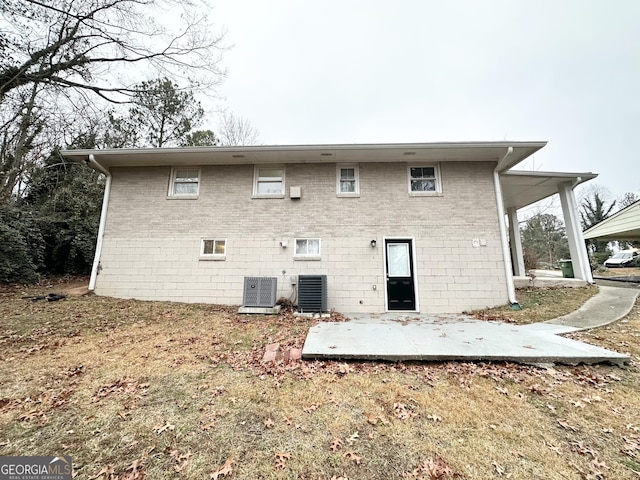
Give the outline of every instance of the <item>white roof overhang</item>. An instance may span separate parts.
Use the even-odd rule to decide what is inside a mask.
[[[499,165],[499,171],[504,171],[519,163],[546,145],[546,142],[450,142],[446,143],[350,144],[275,146],[208,147],[118,149],[63,150],[62,155],[75,161],[87,162],[89,155],[93,155],[98,164],[108,170],[112,167],[202,165],[303,163],[337,163],[404,162],[492,161]],[[513,152],[504,159],[509,147],[513,147]]]
[[[571,183],[573,187],[597,177],[598,175],[590,172],[578,173],[554,172],[524,171],[510,170],[500,174],[500,181],[502,190],[504,209],[513,208],[519,209],[558,193],[558,189],[562,184]]]
[[[640,201],[637,201],[607,218],[583,232],[584,239],[591,239],[595,238],[603,240],[626,240],[631,241],[640,240]]]

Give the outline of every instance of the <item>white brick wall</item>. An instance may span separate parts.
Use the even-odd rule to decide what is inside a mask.
[[[203,166],[199,198],[195,200],[167,199],[170,167],[115,168],[96,293],[104,295],[155,300],[241,304],[244,276],[278,276],[278,296],[290,297],[292,291],[289,279],[292,275],[321,273],[328,275],[328,305],[341,312],[383,312],[385,308],[383,237],[414,237],[419,302],[421,313],[453,312],[505,303],[507,296],[492,177],[493,163],[456,162],[441,164],[443,194],[439,196],[415,197],[407,195],[407,164],[387,163],[360,163],[360,198],[336,198],[336,164],[287,164],[286,169],[286,187],[302,186],[302,199],[252,199],[253,165]],[[322,239],[322,255],[319,261],[294,260],[295,237],[317,237]],[[199,259],[201,237],[227,239],[227,254],[225,261],[203,261]],[[472,238],[486,239],[487,247],[472,248]],[[379,242],[375,250],[369,246],[372,238]],[[288,241],[288,249],[280,248],[279,241]]]

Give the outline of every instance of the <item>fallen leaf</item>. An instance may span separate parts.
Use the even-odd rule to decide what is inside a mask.
[[[531,392],[540,395],[545,395],[549,393],[551,389],[542,386],[538,384],[534,384],[530,389]]]
[[[354,444],[355,442],[359,437],[359,436],[358,432],[354,432],[347,440],[347,442],[350,446]]]
[[[275,422],[270,418],[269,418],[264,421],[264,427],[268,429],[271,428],[272,428],[275,426]]]
[[[445,460],[440,457],[436,457],[434,458],[430,458],[422,462],[411,472],[403,472],[402,477],[417,480],[443,480],[447,478],[457,478]]]
[[[407,405],[403,403],[394,403],[393,407],[394,409],[394,415],[398,418],[402,420],[409,419],[417,415],[415,413],[407,409]]]
[[[508,396],[509,393],[507,389],[497,386],[494,388],[500,393],[504,395]]]
[[[562,455],[562,452],[560,447],[552,444],[545,441],[542,442],[552,451],[558,454],[558,455]]]
[[[158,434],[160,434],[168,430],[174,430],[176,425],[170,424],[167,420],[164,425],[157,425],[153,427],[153,431]]]
[[[427,419],[433,421],[434,423],[442,421],[442,418],[436,415],[432,414],[428,415],[427,414]]]
[[[229,457],[222,466],[210,474],[210,480],[216,480],[221,476],[225,476],[233,474],[233,470],[232,466],[235,462],[233,457]]]
[[[352,450],[348,450],[342,455],[357,464],[361,464],[361,457],[360,457]]]
[[[492,464],[492,466],[494,466],[496,472],[499,476],[503,476],[504,475],[506,471],[504,467],[499,464],[495,461],[493,461]]]
[[[169,455],[176,461],[176,465],[174,465],[174,470],[177,472],[181,472],[188,464],[189,458],[193,455],[190,451],[186,453],[181,453],[177,450],[172,450]]]
[[[330,447],[329,447],[332,452],[335,453],[343,446],[343,441],[339,438],[334,438],[331,442]]]
[[[94,476],[89,478],[89,480],[93,480],[102,476],[105,478],[102,480],[111,480],[114,478],[114,474],[115,470],[113,465],[109,464],[110,465],[103,466],[101,470]]]
[[[143,480],[146,475],[146,470],[143,464],[141,459],[137,459],[125,470],[130,473],[126,473],[122,480]]]
[[[291,459],[291,454],[286,452],[278,452],[275,456],[275,463],[274,468],[277,470],[282,470],[287,467],[286,466],[287,461]]]
[[[558,424],[563,428],[566,430],[574,432],[578,432],[578,428],[560,420],[558,420]]]
[[[321,403],[313,403],[315,404],[311,404],[310,406],[303,409],[306,413],[311,413],[316,411],[321,405]]]

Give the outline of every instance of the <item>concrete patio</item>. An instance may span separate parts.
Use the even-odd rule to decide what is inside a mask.
[[[502,322],[480,321],[464,315],[432,316],[413,314],[347,315],[351,320],[347,322],[321,322],[310,329],[302,351],[303,359],[353,359],[399,361],[505,361],[529,364],[560,363],[565,364],[591,364],[604,362],[620,365],[630,360],[627,355],[590,345],[561,336],[562,334],[612,322],[629,312],[638,294],[637,290],[602,286],[599,293],[576,313],[547,322],[521,326]]]

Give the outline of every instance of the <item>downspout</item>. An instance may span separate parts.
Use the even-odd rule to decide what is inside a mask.
[[[496,198],[498,213],[498,218],[500,233],[502,241],[502,248],[507,286],[508,299],[512,309],[517,310],[521,309],[515,295],[515,285],[513,279],[511,257],[509,248],[502,193],[499,175],[499,170],[505,161],[513,152],[513,148],[511,145],[502,159],[498,163],[493,173]]]
[[[89,291],[94,291],[96,283],[100,260],[107,214],[110,192],[111,182],[112,178],[110,172],[96,161],[94,155],[90,154],[86,163],[89,166],[105,175],[106,180],[101,213],[95,253],[91,274],[89,286]]]

